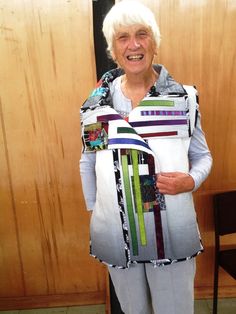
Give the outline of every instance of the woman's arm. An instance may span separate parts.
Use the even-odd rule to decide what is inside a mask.
[[[166,194],[174,195],[180,193],[188,192],[197,190],[204,180],[206,179],[210,172],[212,165],[212,157],[206,142],[205,135],[201,128],[200,113],[197,120],[197,124],[194,130],[190,143],[188,155],[190,164],[190,170],[188,174],[180,172],[173,172],[161,173],[157,175],[157,187],[161,193]]]
[[[201,126],[201,116],[199,112],[198,116],[196,128],[194,130],[193,135],[191,139],[188,155],[189,156],[190,168],[189,174],[191,175],[195,183],[194,191],[198,189],[200,186],[205,180],[209,174],[211,170],[212,164],[212,157],[207,144],[204,133]]]
[[[84,198],[86,203],[87,209],[88,210],[90,211],[94,209],[94,207],[96,200],[96,177],[95,173],[96,153],[82,153],[80,161],[80,173]]]

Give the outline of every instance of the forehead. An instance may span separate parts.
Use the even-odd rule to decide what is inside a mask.
[[[140,24],[136,24],[132,25],[128,25],[126,26],[121,25],[116,28],[115,31],[115,35],[122,33],[135,33],[142,30],[147,32],[150,33],[151,33],[150,28],[144,25]]]

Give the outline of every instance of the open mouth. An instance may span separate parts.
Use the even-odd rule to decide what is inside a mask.
[[[135,55],[131,55],[127,56],[127,59],[130,61],[139,61],[143,59],[144,55],[142,54],[137,54]]]

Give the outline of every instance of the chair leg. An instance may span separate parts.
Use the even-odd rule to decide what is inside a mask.
[[[213,314],[217,314],[218,297],[218,285],[219,269],[219,265],[217,264],[215,265],[214,278],[214,286],[213,303]]]

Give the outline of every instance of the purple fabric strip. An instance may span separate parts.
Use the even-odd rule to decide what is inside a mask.
[[[165,257],[164,243],[163,236],[162,223],[160,209],[159,205],[155,205],[154,208],[154,217],[156,233],[156,241],[157,247],[158,259],[164,259]]]
[[[146,143],[135,139],[129,138],[112,138],[108,140],[108,147],[109,145],[120,144],[130,144],[142,146],[148,149],[150,149],[150,148]]]
[[[152,126],[155,125],[187,125],[187,120],[185,119],[182,119],[178,120],[159,120],[147,121],[129,122],[132,127]]]
[[[109,114],[105,115],[97,116],[97,122],[107,122],[113,120],[120,120],[123,118],[120,115],[116,114]]]

